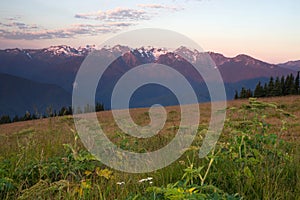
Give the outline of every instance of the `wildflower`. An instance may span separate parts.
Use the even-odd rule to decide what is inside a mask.
[[[92,174],[92,172],[88,170],[87,169],[84,173],[86,174],[84,175],[90,176],[88,175]]]
[[[179,162],[180,165],[185,165],[185,161],[181,160]]]
[[[81,188],[84,189],[90,189],[91,188],[91,184],[90,181],[88,181],[82,180],[81,183]]]
[[[107,169],[105,169],[101,170],[98,166],[96,169],[96,173],[98,176],[106,178],[108,180],[113,177],[113,172]]]
[[[141,183],[147,181],[147,179],[142,179],[137,182]]]
[[[140,183],[150,181],[154,178],[150,177],[147,177],[147,178],[139,180],[138,182]]]
[[[197,188],[194,187],[187,190],[190,194],[194,193],[192,192]]]

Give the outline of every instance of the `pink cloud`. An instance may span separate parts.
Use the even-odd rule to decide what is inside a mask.
[[[89,19],[104,21],[132,21],[149,20],[150,18],[150,16],[144,10],[127,8],[116,8],[114,9],[105,11],[101,11],[88,13],[80,13],[75,15],[76,18]]]

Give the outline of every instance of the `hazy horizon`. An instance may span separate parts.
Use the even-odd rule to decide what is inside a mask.
[[[59,45],[65,45],[76,47],[92,44],[98,45],[117,34],[128,31],[141,28],[160,28],[172,30],[183,34],[197,42],[204,50],[220,53],[228,57],[233,57],[239,54],[246,54],[258,59],[271,63],[283,63],[288,61],[300,59],[300,28],[298,24],[300,20],[300,2],[295,0],[275,2],[270,0],[264,1],[242,1],[226,0],[222,1],[212,0],[191,0],[143,1],[143,4],[136,0],[128,2],[103,0],[99,1],[92,0],[88,2],[58,1],[48,1],[40,2],[36,0],[29,0],[23,3],[15,0],[1,2],[0,27],[0,49],[13,48],[32,48],[36,49]]]

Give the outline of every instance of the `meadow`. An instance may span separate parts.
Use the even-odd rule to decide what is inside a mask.
[[[155,199],[159,200],[168,199],[172,200],[181,199],[300,199],[300,96],[287,96],[283,97],[228,101],[227,116],[222,134],[213,150],[204,158],[200,159],[198,155],[199,149],[206,134],[210,115],[210,103],[199,104],[201,115],[197,135],[192,145],[177,161],[162,169],[152,172],[141,174],[134,174],[117,171],[106,166],[98,161],[85,149],[76,133],[72,116],[55,117],[51,118],[0,125],[0,199],[101,199],[105,200],[124,199]],[[166,145],[171,140],[178,129],[180,120],[180,108],[176,106],[167,107],[168,118],[163,129],[158,135],[148,139],[137,139],[123,133],[114,122],[111,111],[105,111],[97,113],[100,123],[109,139],[123,149],[136,152],[145,152],[157,150]],[[150,122],[148,108],[130,110],[132,117],[137,124],[145,125]]]

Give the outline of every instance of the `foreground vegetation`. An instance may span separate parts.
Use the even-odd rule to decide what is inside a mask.
[[[300,199],[300,124],[299,120],[300,100],[298,96],[273,99],[263,99],[264,102],[253,99],[230,102],[227,111],[227,117],[222,135],[214,149],[204,159],[199,159],[198,154],[199,148],[205,135],[210,112],[207,104],[201,104],[201,121],[199,125],[199,132],[193,144],[184,154],[181,158],[166,168],[145,174],[132,174],[116,171],[107,167],[96,160],[85,150],[76,134],[71,116],[67,116],[9,124],[0,126],[0,199],[144,199]],[[178,128],[180,117],[180,111],[178,107],[171,107],[167,109],[168,115],[167,123],[161,133],[150,139],[136,139],[122,133],[113,122],[110,112],[99,112],[99,121],[110,139],[124,149],[139,152],[152,151],[165,145],[172,139]],[[149,114],[146,109],[132,109],[132,115],[136,123],[143,125],[149,123]]]

